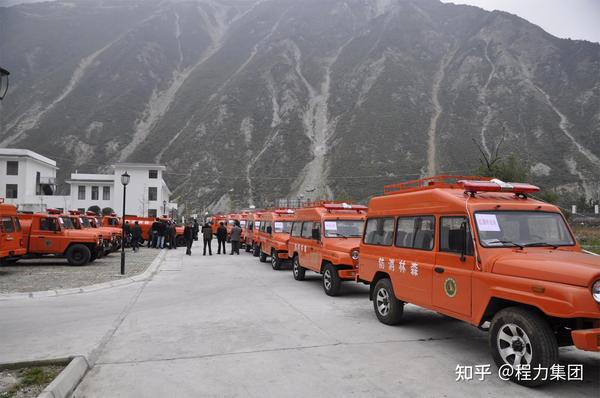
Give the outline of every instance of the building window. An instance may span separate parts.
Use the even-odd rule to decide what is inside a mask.
[[[12,199],[16,199],[18,196],[18,185],[16,184],[6,184],[6,197]]]
[[[157,216],[157,209],[148,209],[148,217],[156,218]]]
[[[18,170],[19,162],[17,161],[7,161],[6,165],[7,169],[6,174],[9,175],[18,175]]]
[[[91,199],[94,200],[98,200],[99,198],[99,187],[97,186],[92,186],[91,189]]]
[[[78,200],[85,200],[86,196],[86,187],[82,185],[81,185],[79,186],[78,187]]]
[[[41,179],[40,172],[36,172],[36,195],[41,195],[42,191],[41,184]]]
[[[108,186],[104,186],[103,189],[103,200],[107,201],[110,200],[110,187]]]
[[[157,179],[158,177],[158,170],[149,170],[149,178],[152,179]]]
[[[157,199],[157,187],[149,187],[148,190],[148,200],[151,201],[156,201]]]

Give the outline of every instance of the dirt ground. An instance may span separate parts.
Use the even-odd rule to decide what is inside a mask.
[[[49,383],[53,381],[64,368],[64,366],[58,365],[49,365],[47,366],[24,368],[13,370],[4,370],[0,371],[0,398],[24,398],[37,397]]]

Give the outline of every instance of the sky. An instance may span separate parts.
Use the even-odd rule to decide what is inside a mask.
[[[495,9],[505,11],[519,16],[539,26],[552,35],[563,38],[580,39],[596,42],[600,42],[600,0],[441,0],[446,3],[465,4],[477,6],[490,11]]]

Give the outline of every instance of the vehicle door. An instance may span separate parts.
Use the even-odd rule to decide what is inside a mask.
[[[300,263],[302,267],[310,269],[319,273],[319,269],[315,269],[313,261],[313,254],[314,248],[312,236],[312,232],[314,223],[313,221],[304,221],[302,225],[302,229],[301,238],[299,239],[300,243],[299,252]]]
[[[63,251],[60,248],[62,242],[56,237],[61,229],[59,225],[58,218],[54,217],[40,217],[38,220],[40,224],[36,223],[35,217],[32,221],[30,233],[30,250],[33,252],[43,254],[49,254]]]
[[[412,215],[408,216],[398,216],[396,223],[396,229],[394,242],[393,257],[389,259],[387,266],[392,276],[394,286],[402,286],[398,289],[394,289],[398,297],[406,301],[421,305],[430,305],[432,301],[431,286],[436,256],[434,249],[435,241],[435,217],[431,215]]]
[[[471,316],[472,274],[475,268],[475,259],[470,228],[466,217],[459,215],[440,216],[439,225],[439,248],[437,253],[432,286],[433,298],[433,305],[451,312],[467,316]]]
[[[0,248],[5,255],[8,255],[8,252],[19,248],[20,243],[16,232],[16,228],[13,217],[5,216],[0,216]]]
[[[379,271],[385,272],[392,276],[396,270],[396,260],[392,251],[394,226],[395,221],[393,217],[373,217],[366,220],[359,261],[360,273],[365,275],[366,278],[372,278],[375,273]]]

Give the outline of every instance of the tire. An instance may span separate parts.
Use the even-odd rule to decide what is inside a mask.
[[[253,253],[252,253],[254,257],[258,257],[260,253],[260,249],[259,246],[258,246],[254,244],[253,247]]]
[[[538,313],[529,309],[517,307],[509,307],[498,312],[492,320],[489,335],[489,342],[493,359],[499,368],[507,364],[511,366],[529,364],[531,369],[538,367],[548,369],[558,363],[558,346],[556,338],[548,322]],[[509,379],[515,383],[530,387],[538,386],[548,382],[548,380],[519,380],[516,376],[517,371],[513,371],[513,376]]]
[[[390,280],[386,278],[379,280],[376,284],[373,293],[373,302],[374,310],[379,321],[388,325],[395,325],[401,322],[403,314],[404,302],[397,299],[393,291],[392,284]]]
[[[282,260],[278,257],[277,252],[275,249],[272,249],[271,254],[271,263],[273,270],[281,270]]]
[[[97,250],[94,250],[90,251],[90,256],[89,263],[91,263],[95,261],[95,260],[99,258],[99,255],[100,251],[96,249]]]
[[[341,288],[341,280],[338,273],[336,268],[332,264],[327,264],[323,271],[323,288],[326,294],[330,296],[338,296]]]
[[[71,266],[81,266],[87,264],[91,258],[91,254],[90,250],[87,246],[80,244],[74,244],[67,249],[66,256],[67,260]]]
[[[306,269],[301,266],[299,260],[299,256],[295,254],[292,261],[293,265],[293,273],[294,279],[298,281],[302,281],[305,279],[305,275]]]
[[[261,250],[263,249],[259,247],[259,261],[264,263],[265,262],[267,261],[267,255]]]

